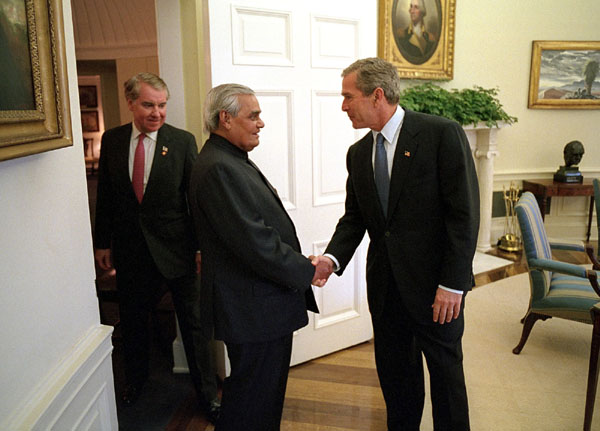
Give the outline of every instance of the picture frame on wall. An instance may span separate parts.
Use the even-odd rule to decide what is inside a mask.
[[[0,83],[0,92],[3,100],[0,106],[0,161],[26,156],[72,145],[72,135],[67,78],[62,4],[61,0],[14,0],[0,3],[0,26],[4,31],[0,33],[0,37],[8,40],[0,40],[0,76],[6,77]]]
[[[79,91],[80,109],[94,108],[98,108],[98,102],[97,87],[94,85],[78,85]]]
[[[533,41],[528,106],[532,109],[600,109],[600,41]]]
[[[379,23],[378,52],[380,57],[395,65],[401,78],[437,80],[449,80],[453,78],[455,13],[455,0],[379,0]]]
[[[93,111],[81,111],[82,132],[86,133],[89,132],[97,132],[100,130],[99,125],[99,120],[98,111],[93,110]]]

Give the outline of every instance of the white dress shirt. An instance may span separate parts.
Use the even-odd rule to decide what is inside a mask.
[[[144,172],[143,187],[145,191],[150,174],[155,151],[158,131],[146,133],[143,142],[144,146],[145,160]],[[132,123],[132,132],[130,140],[129,157],[129,161],[128,165],[129,169],[129,176],[132,180],[133,171],[133,167],[136,148],[138,144],[139,136],[141,133],[136,127],[134,123]]]

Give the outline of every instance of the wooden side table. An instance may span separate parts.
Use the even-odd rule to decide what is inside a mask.
[[[528,191],[535,195],[540,207],[541,215],[544,220],[545,217],[547,202],[547,197],[558,196],[566,197],[571,196],[590,196],[590,201],[586,241],[590,239],[591,226],[594,208],[594,190],[591,178],[584,178],[583,183],[564,183],[551,180],[553,179],[523,180],[523,191]]]

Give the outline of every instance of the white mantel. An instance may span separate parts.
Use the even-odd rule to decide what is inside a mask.
[[[497,127],[489,127],[484,123],[480,123],[476,126],[471,125],[463,127],[468,139],[474,159],[477,172],[480,192],[480,225],[477,246],[477,251],[484,252],[492,248],[491,239],[492,211],[492,203],[494,172],[494,159],[499,153],[497,149],[496,137],[499,129],[506,126],[506,123],[499,123]]]

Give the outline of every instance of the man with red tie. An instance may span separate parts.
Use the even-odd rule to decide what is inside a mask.
[[[199,291],[196,272],[199,268],[199,260],[187,198],[190,173],[198,152],[194,135],[165,123],[169,90],[161,77],[148,73],[140,73],[129,79],[124,86],[128,107],[133,115],[133,122],[107,131],[103,135],[99,165],[95,228],[95,257],[100,268],[104,270],[115,268],[119,302],[120,319],[123,338],[127,386],[121,400],[128,406],[136,401],[149,374],[148,356],[149,340],[148,320],[149,314],[165,292],[165,287],[171,291],[182,335],[191,376],[200,402],[211,420],[215,421],[219,410],[214,362],[209,352],[210,331],[199,324]]]

